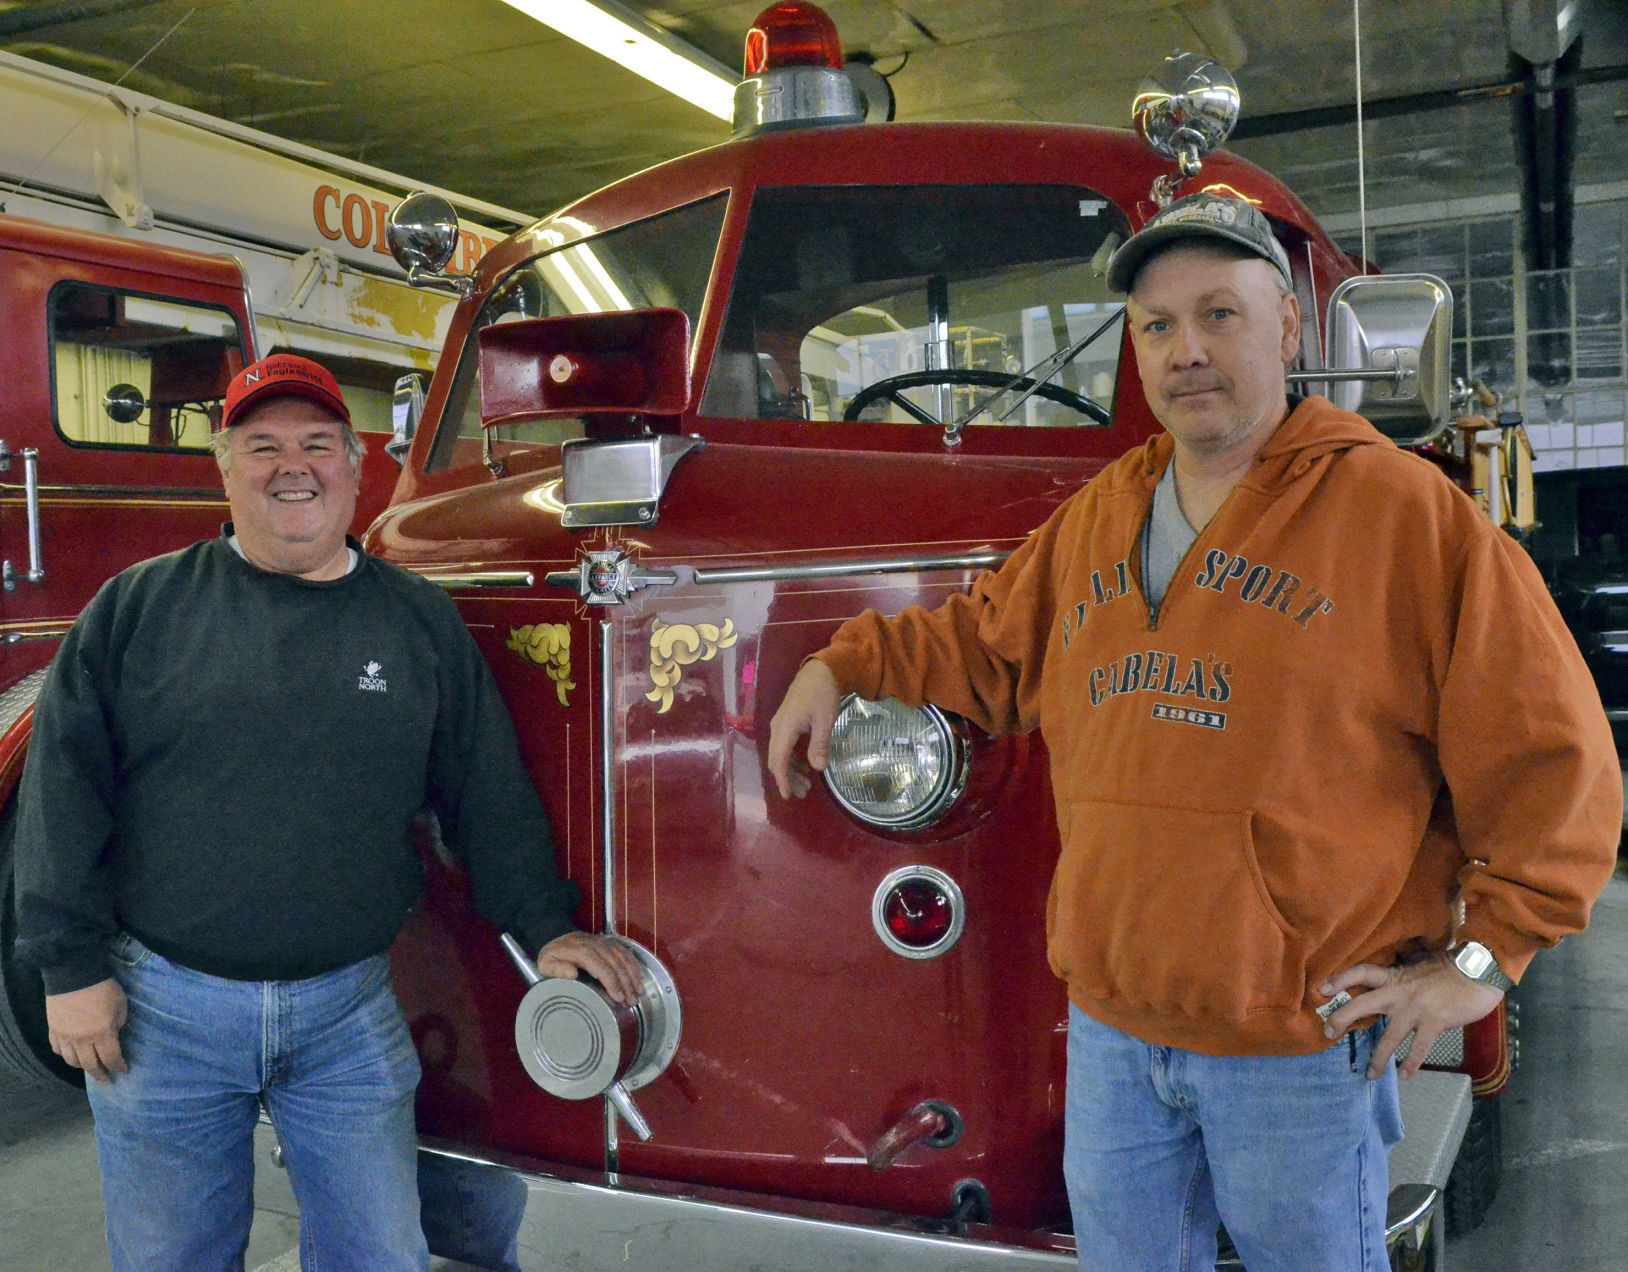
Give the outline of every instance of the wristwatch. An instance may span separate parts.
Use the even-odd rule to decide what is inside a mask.
[[[1467,941],[1449,949],[1447,953],[1457,970],[1472,981],[1507,992],[1515,987],[1515,983],[1500,968],[1492,952],[1479,942]]]

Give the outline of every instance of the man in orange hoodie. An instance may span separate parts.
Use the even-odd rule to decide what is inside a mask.
[[[1437,1035],[1490,1012],[1539,949],[1581,929],[1613,866],[1622,810],[1618,766],[1597,693],[1529,558],[1436,469],[1322,398],[1289,399],[1283,373],[1299,352],[1300,320],[1288,260],[1264,216],[1247,203],[1202,193],[1171,204],[1111,258],[1108,283],[1123,293],[1144,392],[1167,432],[1117,462],[1064,504],[1003,566],[936,611],[860,615],[798,673],[772,723],[768,762],[783,797],[808,789],[792,749],[806,732],[810,767],[821,770],[841,695],[938,703],[992,732],[1042,731],[1050,752],[1062,850],[1048,903],[1048,956],[1071,1001],[1064,1161],[1082,1269],[1211,1269],[1221,1220],[1251,1272],[1385,1269],[1386,1150],[1401,1136],[1393,1053],[1414,1034],[1402,1076],[1416,1072]]]

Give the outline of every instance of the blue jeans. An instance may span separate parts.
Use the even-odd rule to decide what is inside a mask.
[[[1402,1137],[1394,1064],[1375,1082],[1365,1076],[1379,1026],[1310,1057],[1218,1057],[1145,1044],[1099,1023],[1070,1006],[1064,1165],[1082,1272],[1212,1272],[1217,1255],[1217,1225],[1223,1222],[1249,1272],[1384,1272],[1389,1266],[1384,1244],[1389,1146]]]
[[[107,1085],[88,1083],[101,1165],[108,1240],[115,1272],[224,1272],[241,1270],[252,1217],[253,1134],[262,1105],[275,1127],[300,1213],[301,1260],[305,1272],[423,1272],[429,1261],[419,1219],[414,1099],[420,1068],[382,955],[320,976],[294,982],[249,982],[218,978],[175,965],[125,934],[114,941],[111,964],[130,1001],[121,1043],[130,1070]]]

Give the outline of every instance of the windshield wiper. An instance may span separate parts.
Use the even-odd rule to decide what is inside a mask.
[[[1065,367],[1122,317],[1125,307],[1121,304],[1102,324],[1073,345],[1054,353],[1031,368],[1017,373],[1003,386],[994,390],[962,416],[945,426],[944,444],[948,446],[958,445],[960,433],[968,423],[987,411],[993,403],[1020,383],[1030,381],[1029,386],[996,418],[995,423],[1002,423],[1044,384]]]

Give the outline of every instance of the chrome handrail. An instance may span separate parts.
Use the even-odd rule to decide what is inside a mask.
[[[35,448],[25,448],[20,453],[24,466],[25,507],[28,544],[28,570],[22,577],[25,582],[38,585],[46,578],[42,562],[42,542],[40,516],[40,492],[38,466],[39,451]],[[14,591],[18,582],[17,570],[7,558],[0,566],[0,584],[6,592]],[[0,472],[8,471],[13,453],[4,442],[0,442]]]
[[[922,572],[963,569],[994,569],[1004,563],[1011,553],[998,551],[985,551],[973,553],[836,562],[821,564],[766,567],[728,567],[695,569],[693,576],[695,583],[728,583],[817,579],[901,572]]]

